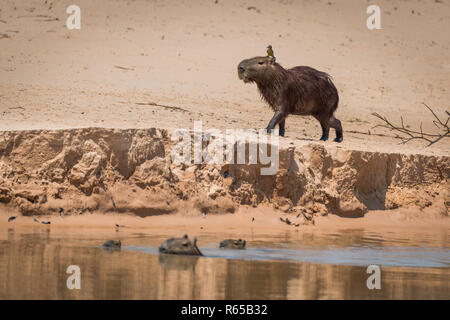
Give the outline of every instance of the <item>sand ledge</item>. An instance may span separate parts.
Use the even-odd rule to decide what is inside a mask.
[[[177,213],[188,216],[198,216],[203,213],[212,214],[232,213],[242,206],[255,207],[268,206],[297,218],[300,224],[312,224],[315,216],[334,214],[343,217],[362,217],[370,210],[409,208],[441,217],[448,217],[450,160],[447,156],[412,155],[348,150],[332,144],[281,142],[279,171],[274,176],[259,175],[260,165],[217,165],[181,165],[172,163],[170,155],[174,145],[165,129],[116,129],[88,128],[62,130],[4,131],[0,133],[0,202],[4,209],[17,210],[24,216],[37,215],[78,215],[91,212],[112,213],[128,213],[142,217]]]

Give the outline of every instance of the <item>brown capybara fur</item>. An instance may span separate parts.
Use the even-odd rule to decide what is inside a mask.
[[[247,83],[255,82],[263,98],[275,112],[275,114],[267,126],[267,131],[270,132],[278,123],[280,136],[284,136],[285,130],[285,119],[289,114],[302,115],[311,115],[320,122],[322,130],[322,136],[320,140],[327,140],[330,127],[335,129],[336,133],[336,137],[334,141],[339,142],[343,141],[343,136],[341,122],[337,119],[333,115],[338,105],[339,99],[337,90],[328,74],[306,66],[300,66],[289,69],[284,69],[280,64],[276,63],[274,57],[266,56],[268,57],[256,57],[243,60],[238,66],[238,75],[240,79]]]

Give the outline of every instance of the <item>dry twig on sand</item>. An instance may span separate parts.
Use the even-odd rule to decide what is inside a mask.
[[[129,71],[129,70],[134,71],[134,68],[130,68],[117,65],[114,65],[114,67],[119,69]]]
[[[391,123],[386,117],[374,112],[371,114],[384,122],[384,124],[379,124],[373,128],[380,127],[386,128],[392,131],[400,133],[395,135],[394,138],[400,139],[402,145],[412,140],[424,140],[428,142],[427,147],[430,146],[443,139],[450,137],[450,126],[449,128],[450,115],[449,111],[446,111],[447,117],[445,122],[439,118],[436,114],[428,105],[424,103],[424,106],[431,112],[435,119],[433,123],[439,130],[439,132],[435,134],[427,133],[423,132],[422,127],[422,122],[420,125],[420,131],[412,130],[405,126],[403,121],[403,117],[401,117],[401,126],[397,126]]]
[[[189,112],[188,110],[178,107],[174,106],[170,106],[166,105],[158,104],[154,102],[135,102],[135,104],[139,105],[143,105],[154,106],[161,107],[167,109],[177,110],[183,112]]]

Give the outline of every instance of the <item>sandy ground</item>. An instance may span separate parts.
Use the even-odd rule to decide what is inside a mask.
[[[273,45],[277,59],[283,66],[308,65],[332,74],[339,92],[341,102],[336,115],[343,121],[345,139],[342,148],[450,155],[449,141],[445,140],[427,149],[420,142],[399,146],[397,139],[348,133],[354,131],[381,133],[382,129],[370,129],[379,122],[370,113],[378,112],[397,122],[403,117],[406,125],[417,129],[422,120],[424,130],[433,132],[432,116],[421,104],[426,102],[443,118],[448,107],[450,80],[450,37],[450,1],[377,1],[381,8],[382,29],[370,31],[366,27],[366,1],[213,1],[131,1],[81,0],[77,2],[81,9],[81,30],[68,30],[65,25],[67,7],[73,1],[10,1],[0,0],[0,129],[5,130],[87,127],[94,126],[114,128],[192,128],[194,120],[202,120],[204,127],[227,128],[264,128],[273,114],[261,100],[254,85],[245,85],[237,78],[236,67],[241,59],[264,54],[267,44]],[[296,143],[317,139],[321,136],[318,123],[309,117],[291,116],[287,122],[287,137]],[[138,104],[153,102],[184,110]]]

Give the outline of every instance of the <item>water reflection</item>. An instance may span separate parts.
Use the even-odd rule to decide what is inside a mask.
[[[365,299],[382,298],[405,299],[450,299],[449,287],[450,273],[448,268],[428,268],[382,267],[382,290],[368,290],[366,286],[366,267],[279,261],[239,260],[215,258],[149,254],[149,253],[123,249],[119,251],[104,250],[98,245],[104,242],[96,239],[80,239],[51,235],[49,230],[38,229],[34,232],[17,234],[12,230],[8,230],[7,235],[0,240],[0,299]],[[81,270],[81,290],[69,290],[66,286],[67,275],[66,270],[69,265],[78,265]],[[151,242],[156,246],[161,240],[157,238],[123,238],[122,242],[132,242],[136,245]],[[358,243],[358,239],[354,238],[348,244]]]

